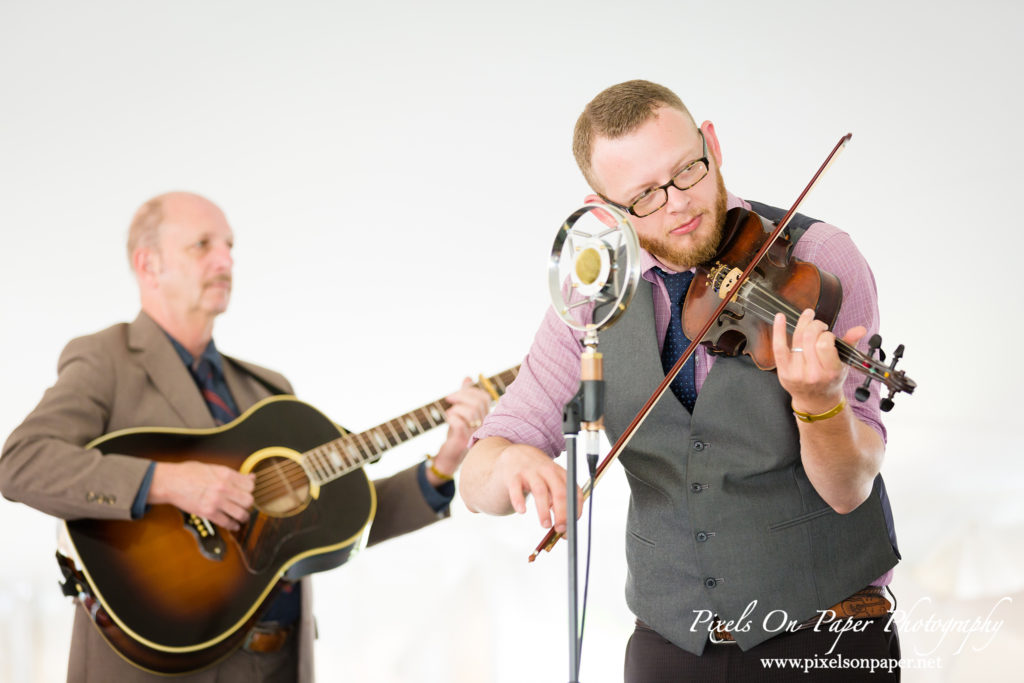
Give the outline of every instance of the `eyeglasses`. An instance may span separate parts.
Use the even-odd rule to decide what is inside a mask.
[[[667,187],[673,186],[680,190],[688,190],[704,179],[709,169],[706,140],[702,131],[698,129],[702,142],[702,157],[692,162],[672,177],[670,181],[660,186],[651,188],[642,193],[639,197],[628,206],[621,205],[599,194],[601,198],[609,204],[627,212],[636,217],[646,217],[657,211],[667,203],[668,199]]]

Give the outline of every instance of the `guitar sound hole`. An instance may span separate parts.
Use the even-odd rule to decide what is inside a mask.
[[[272,456],[259,461],[252,470],[256,476],[254,491],[255,505],[264,514],[274,517],[287,517],[301,512],[311,501],[308,477],[300,465],[288,458]]]

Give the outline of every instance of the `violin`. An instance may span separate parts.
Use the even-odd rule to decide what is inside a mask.
[[[715,257],[696,267],[696,275],[683,303],[682,316],[683,329],[689,339],[698,338],[712,353],[728,356],[748,355],[760,370],[775,369],[772,341],[772,323],[776,313],[784,313],[790,334],[802,310],[809,308],[832,330],[842,302],[842,288],[838,278],[811,263],[791,257],[792,243],[785,232],[771,242],[746,279],[737,287],[744,266],[750,263],[777,226],[755,213],[742,208],[734,208],[727,213],[723,229],[723,238]],[[912,393],[917,384],[894,367],[904,353],[902,344],[897,348],[891,366],[884,365],[885,355],[881,350],[881,338],[876,333],[869,341],[869,355],[837,338],[836,345],[840,360],[868,376],[855,397],[863,402],[870,396],[869,383],[877,380],[889,389],[889,395],[879,405],[884,412],[892,409],[894,395],[899,392]],[[728,301],[703,337],[698,337],[703,324],[713,315],[724,299]]]

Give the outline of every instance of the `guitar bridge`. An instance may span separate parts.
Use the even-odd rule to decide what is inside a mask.
[[[208,559],[216,561],[223,561],[226,551],[226,544],[214,525],[207,520],[194,514],[183,512],[184,525],[194,536],[201,554]]]

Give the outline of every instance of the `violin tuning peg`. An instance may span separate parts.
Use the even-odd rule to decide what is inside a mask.
[[[890,398],[885,398],[880,401],[880,408],[883,412],[887,412],[891,411],[894,406],[894,401]]]
[[[865,384],[859,387],[855,391],[855,398],[860,402],[865,402],[870,396],[870,390],[868,387],[869,382],[865,382]]]
[[[902,358],[904,351],[904,345],[900,344],[895,350],[893,354],[895,359],[899,359]]]
[[[882,343],[882,339],[880,335],[876,333],[871,336],[868,342],[869,348],[874,349],[879,348]]]

